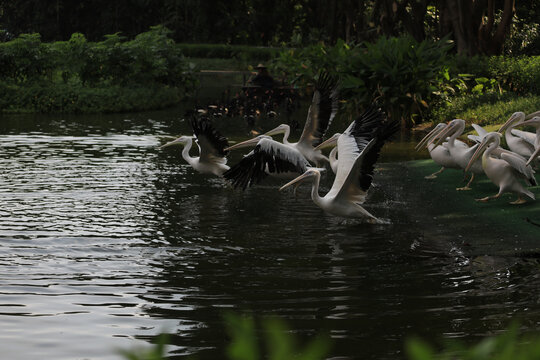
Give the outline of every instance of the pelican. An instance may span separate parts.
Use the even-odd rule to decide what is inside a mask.
[[[328,213],[337,216],[349,218],[367,217],[369,222],[380,223],[378,219],[361,206],[365,201],[366,195],[372,181],[374,167],[384,142],[398,129],[399,123],[385,121],[384,116],[380,110],[370,107],[354,121],[350,125],[344,133],[340,135],[337,144],[339,157],[337,173],[330,191],[323,197],[319,196],[320,172],[318,168],[309,168],[305,173],[281,187],[280,191],[290,186],[306,179],[312,179],[312,187],[311,196],[316,205]]]
[[[195,136],[182,136],[159,147],[160,149],[174,145],[183,145],[182,158],[197,171],[204,174],[211,174],[216,176],[220,176],[230,168],[226,164],[227,161],[226,156],[227,152],[225,149],[228,145],[227,139],[216,130],[208,118],[199,118],[193,117],[190,122]],[[199,157],[191,157],[189,153],[192,146],[194,137],[199,149]]]
[[[492,199],[500,197],[504,192],[512,192],[518,194],[518,199],[510,204],[521,204],[527,201],[522,196],[527,196],[535,201],[535,195],[525,187],[518,179],[522,178],[531,186],[538,185],[534,176],[534,171],[530,166],[526,165],[526,161],[522,157],[515,154],[503,153],[500,159],[491,156],[492,152],[499,147],[501,134],[497,132],[493,132],[486,135],[471,158],[465,170],[467,171],[482,154],[482,165],[485,173],[492,182],[499,187],[499,192],[495,195],[485,197],[480,199],[475,199],[478,201],[486,202]]]
[[[337,150],[337,142],[342,133],[335,133],[334,135],[314,148],[315,151],[322,150],[323,148],[332,147],[332,149],[329,154],[328,157],[329,163],[332,170],[335,175],[337,172],[338,165]]]
[[[297,143],[292,143],[288,141],[290,133],[290,126],[286,124],[282,124],[271,130],[265,133],[265,135],[271,136],[283,133],[283,143],[294,147],[310,162],[318,165],[322,161],[330,162],[328,158],[322,154],[320,150],[315,150],[314,147],[320,144],[324,135],[334,118],[338,110],[338,83],[337,78],[332,77],[326,72],[322,72],[319,77],[315,86],[315,90],[301,137]]]
[[[528,165],[535,160],[537,160],[539,155],[540,155],[540,117],[536,116],[531,119],[518,124],[519,126],[523,126],[530,125],[535,127],[536,129],[536,133],[533,141],[529,143],[533,146],[535,150],[533,152],[529,158],[527,162],[527,166]],[[529,142],[532,139],[528,139]]]
[[[447,135],[451,134],[447,142],[446,146],[452,158],[459,167],[463,169],[467,168],[471,158],[479,144],[469,147],[466,144],[462,145],[458,142],[457,137],[461,135],[465,127],[465,121],[461,119],[455,119],[450,121],[446,127],[439,135],[437,140],[431,140],[430,143],[435,142],[435,146],[440,145],[445,140]],[[467,171],[473,172],[471,178],[465,187],[458,188],[455,190],[471,190],[470,185],[474,179],[475,174],[483,174],[484,172],[480,161],[476,161],[469,166]]]
[[[536,113],[533,113],[526,117],[523,112],[515,112],[510,117],[501,127],[498,131],[500,133],[504,133],[506,142],[509,149],[513,152],[528,158],[534,153],[534,148],[535,134],[525,131],[518,130],[513,128],[522,125],[525,119]]]
[[[446,128],[446,124],[442,123],[439,123],[417,144],[416,149],[417,151],[427,144],[428,151],[433,161],[442,167],[438,170],[430,175],[425,176],[425,179],[434,179],[447,168],[459,169],[460,167],[452,157],[446,143],[437,146],[431,142],[433,140],[438,139],[442,131]],[[456,146],[467,147],[467,145],[461,141],[456,139],[455,142]]]
[[[289,179],[303,173],[311,166],[301,153],[295,147],[277,142],[267,135],[260,135],[256,137],[234,145],[225,150],[232,150],[243,147],[252,146],[256,147],[243,158],[240,162],[233,166],[223,174],[224,178],[230,181],[234,188],[241,187],[244,191],[247,187],[258,183],[264,179],[268,175],[275,177]]]

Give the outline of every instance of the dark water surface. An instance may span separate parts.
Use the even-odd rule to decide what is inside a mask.
[[[376,226],[352,222],[343,223],[325,214],[310,201],[307,188],[300,188],[298,197],[277,191],[277,184],[269,184],[241,193],[230,189],[222,180],[196,174],[180,157],[180,148],[155,149],[171,136],[187,132],[188,126],[182,119],[181,109],[133,115],[81,116],[3,116],[0,120],[0,344],[5,359],[120,359],[115,350],[147,345],[161,332],[169,333],[171,358],[195,353],[200,360],[222,358],[227,341],[222,318],[224,311],[252,312],[258,316],[274,315],[285,319],[298,336],[307,339],[319,332],[328,332],[334,340],[332,358],[401,359],[404,339],[417,334],[432,342],[448,337],[471,340],[503,330],[515,316],[521,319],[525,329],[537,329],[540,319],[540,280],[538,259],[490,255],[468,255],[461,245],[468,240],[466,232],[458,235],[450,229],[437,232],[425,230],[421,222],[411,220],[410,209],[430,216],[422,204],[406,204],[396,175],[383,170],[395,167],[390,163],[381,164],[377,183],[366,206],[372,213],[389,220],[391,224]],[[225,120],[220,126],[225,135],[238,139],[248,135],[242,121]],[[413,144],[402,140],[385,153],[385,160],[400,161]],[[239,153],[230,162],[238,161]]]

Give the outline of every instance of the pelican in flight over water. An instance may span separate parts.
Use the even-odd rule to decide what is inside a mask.
[[[290,179],[306,171],[311,165],[295,147],[277,142],[267,135],[260,135],[256,137],[226,148],[226,150],[231,150],[244,147],[255,146],[255,148],[242,159],[223,174],[223,177],[231,182],[234,188],[240,187],[244,190],[249,186],[257,184],[269,175],[274,177]]]
[[[282,143],[291,146],[295,148],[310,162],[318,166],[322,161],[330,162],[328,158],[322,154],[320,150],[315,150],[315,147],[321,143],[325,133],[336,115],[338,110],[338,79],[325,72],[321,72],[315,85],[315,89],[303,131],[298,142],[294,143],[289,142],[288,138],[290,134],[290,126],[286,124],[282,124],[264,134],[271,136],[284,133]]]
[[[218,132],[213,126],[209,119],[204,117],[201,118],[193,117],[190,122],[193,130],[194,136],[182,136],[159,147],[160,149],[174,145],[183,145],[182,158],[197,171],[204,174],[210,174],[220,176],[230,168],[226,164],[227,161],[226,156],[227,152],[225,149],[228,145],[227,139]],[[199,157],[190,157],[189,152],[193,143],[195,137],[199,150]]]
[[[378,219],[361,206],[364,202],[373,177],[374,166],[378,158],[381,149],[387,139],[398,130],[399,126],[398,122],[387,122],[382,112],[374,107],[370,107],[354,121],[350,125],[344,133],[340,135],[337,144],[339,160],[336,176],[329,192],[324,196],[319,196],[320,170],[316,168],[310,168],[303,174],[280,188],[282,190],[305,179],[311,179],[312,183],[311,197],[315,204],[328,213],[336,216],[350,218],[358,218],[367,217],[372,223],[381,223]]]
[[[497,132],[493,132],[487,134],[471,158],[465,170],[467,171],[472,164],[482,155],[482,165],[486,175],[495,185],[499,186],[499,192],[495,195],[485,197],[477,200],[483,202],[500,197],[504,192],[512,192],[518,194],[518,199],[510,204],[521,204],[527,201],[522,196],[526,196],[535,201],[535,195],[525,187],[518,179],[523,179],[531,186],[536,186],[537,182],[534,176],[534,171],[521,156],[507,152],[502,153],[500,159],[492,157],[492,153],[499,147],[501,134]]]

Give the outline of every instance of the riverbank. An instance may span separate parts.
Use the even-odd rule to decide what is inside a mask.
[[[509,203],[517,198],[515,194],[504,194],[501,198],[484,203],[475,201],[476,198],[480,198],[497,193],[498,189],[487,177],[482,176],[473,182],[472,191],[456,191],[455,189],[464,185],[463,172],[454,170],[446,170],[435,179],[428,180],[423,177],[429,175],[440,168],[431,160],[418,160],[392,164],[388,166],[381,165],[385,178],[394,179],[388,184],[400,198],[400,202],[413,223],[417,223],[426,233],[425,238],[445,237],[446,241],[469,255],[520,255],[527,256],[538,253],[540,249],[538,238],[540,231],[540,202],[530,201],[521,205],[513,205]],[[540,186],[528,188],[540,199]],[[421,205],[425,210],[413,208],[410,204]],[[398,177],[401,182],[394,182]]]

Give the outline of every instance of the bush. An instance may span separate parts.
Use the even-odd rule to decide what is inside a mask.
[[[129,41],[117,34],[109,35],[101,42],[88,42],[83,34],[75,33],[68,41],[51,43],[41,43],[39,34],[26,34],[8,42],[0,44],[0,73],[2,80],[0,84],[0,109],[10,111],[67,112],[105,112],[150,109],[167,106],[177,103],[180,95],[195,89],[197,82],[192,66],[185,58],[173,40],[169,39],[170,31],[161,26],[157,26]]]
[[[102,87],[89,87],[85,86],[59,83],[55,84],[45,83],[35,83],[24,86],[8,84],[0,81],[0,110],[8,112],[70,113],[107,112],[120,112],[156,109],[178,104],[183,94],[178,88],[165,86],[143,87],[122,87],[117,85]]]
[[[434,43],[426,41],[419,43],[410,37],[392,38],[381,37],[374,43],[364,43],[357,46],[351,46],[341,41],[331,48],[320,43],[303,49],[293,49],[282,52],[274,64],[274,70],[285,74],[310,79],[321,69],[327,69],[342,77],[342,97],[348,100],[345,110],[351,112],[359,106],[366,106],[376,100],[386,109],[389,117],[400,121],[409,128],[416,118],[422,118],[424,110],[429,107],[429,103],[436,100],[440,95],[438,91],[445,81],[449,80],[447,59],[450,46],[445,39]]]

